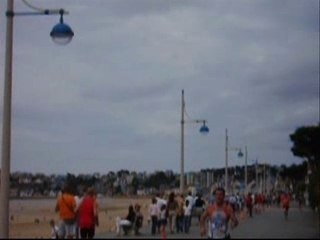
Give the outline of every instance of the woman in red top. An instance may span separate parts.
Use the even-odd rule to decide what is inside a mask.
[[[85,238],[93,238],[95,234],[95,228],[96,224],[98,227],[98,213],[97,209],[96,196],[94,188],[90,187],[92,188],[88,188],[87,193],[83,200],[79,209],[79,219],[80,235],[82,239]]]
[[[289,194],[285,193],[284,193],[281,198],[282,204],[282,206],[284,210],[284,214],[286,221],[288,218],[288,214],[289,208],[290,198]]]
[[[252,217],[252,210],[253,206],[252,201],[251,193],[247,193],[249,194],[247,195],[245,200],[246,202],[247,211],[248,211],[250,217]]]

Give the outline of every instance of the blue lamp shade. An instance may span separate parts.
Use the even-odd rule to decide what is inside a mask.
[[[200,128],[199,132],[200,130],[200,134],[201,133],[205,135],[209,133],[209,128],[205,125],[204,125]]]
[[[238,157],[241,158],[243,157],[243,152],[242,154],[241,149],[238,153]]]
[[[59,21],[61,22],[55,25],[50,33],[50,35],[55,43],[62,45],[64,45],[70,42],[72,39],[74,35],[74,33],[70,27],[62,21]]]

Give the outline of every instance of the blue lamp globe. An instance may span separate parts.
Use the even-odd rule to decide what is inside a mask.
[[[241,150],[238,152],[238,157],[241,158],[243,157],[243,154]]]
[[[61,14],[60,18],[60,22],[54,26],[51,32],[50,31],[50,36],[51,36],[53,41],[58,44],[60,45],[64,45],[70,42],[72,39],[74,35],[74,33],[70,27],[71,26],[69,26],[63,22],[63,11],[59,14]]]
[[[209,128],[204,124],[200,129],[200,131],[199,129],[200,133],[203,133],[201,134],[207,135],[209,132]]]

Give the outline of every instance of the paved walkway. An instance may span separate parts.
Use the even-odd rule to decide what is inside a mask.
[[[319,239],[320,237],[319,222],[316,214],[309,209],[305,208],[300,211],[297,207],[290,208],[288,220],[284,220],[283,210],[276,207],[273,207],[268,209],[264,212],[258,215],[255,215],[251,218],[247,218],[240,223],[237,228],[231,231],[231,238],[257,238],[261,239],[280,238],[304,238]],[[96,238],[117,238],[122,239],[133,238],[156,238],[160,239],[160,235],[151,236],[150,231],[150,226],[146,226],[141,229],[142,234],[139,236],[122,236],[118,237],[115,233],[105,233],[97,235]],[[195,217],[189,234],[182,233],[176,234],[167,234],[168,239],[180,238],[189,239],[200,238],[199,230],[199,226]]]
[[[249,218],[242,224],[237,228],[234,229],[231,234],[232,238],[256,238],[261,239],[278,238],[295,239],[300,238],[304,238],[319,239],[320,237],[319,223],[316,214],[309,209],[302,209],[301,211],[297,208],[293,208],[289,209],[288,220],[285,220],[283,210],[278,208],[270,208],[265,212],[258,215],[254,215],[253,218]]]

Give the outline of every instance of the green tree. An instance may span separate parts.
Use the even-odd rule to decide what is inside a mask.
[[[295,132],[290,135],[290,138],[293,143],[291,150],[294,156],[300,157],[307,161],[309,166],[311,173],[309,177],[309,187],[308,185],[310,207],[311,206],[314,210],[317,206],[319,213],[319,220],[320,218],[320,190],[319,186],[320,182],[320,169],[319,171],[320,163],[320,122],[317,126],[306,126],[297,128]]]
[[[153,188],[159,189],[161,184],[166,186],[170,185],[170,178],[168,178],[166,174],[162,171],[158,171],[149,176],[149,177],[145,183],[145,186],[148,187],[155,187]]]
[[[307,160],[312,166],[319,166],[320,160],[320,123],[316,126],[299,127],[294,133],[290,135],[290,138],[293,143],[293,148],[292,146],[291,150],[294,156],[300,157]]]

